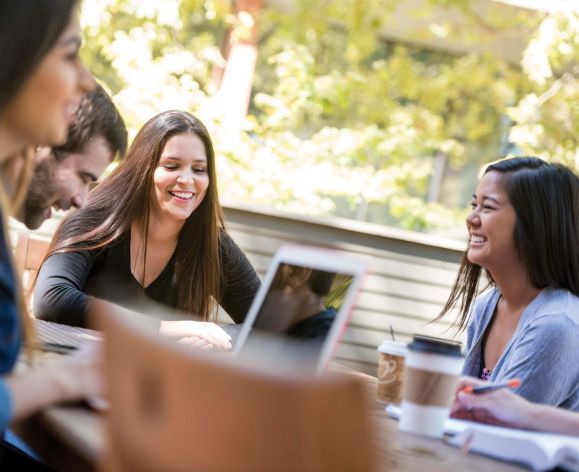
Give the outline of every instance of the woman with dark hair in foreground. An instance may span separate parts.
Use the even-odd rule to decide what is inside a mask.
[[[438,319],[443,318],[455,305],[460,305],[459,330],[468,326],[465,364],[463,374],[494,382],[517,378],[523,382],[515,391],[528,400],[577,411],[579,407],[579,273],[579,179],[569,168],[531,157],[505,159],[488,167],[473,197],[472,210],[467,219],[469,245],[450,297]],[[475,299],[483,268],[490,283],[490,289]]]
[[[28,342],[34,342],[34,337],[30,319],[19,302],[22,297],[13,271],[11,253],[4,219],[9,212],[15,210],[15,203],[25,194],[32,164],[32,153],[26,153],[27,148],[37,145],[49,146],[62,144],[66,138],[69,125],[82,95],[94,86],[94,81],[79,59],[78,52],[81,42],[80,29],[76,13],[77,2],[73,0],[0,1],[0,172],[25,153],[24,167],[8,193],[4,185],[0,189],[0,359],[0,432],[3,436],[10,422],[26,417],[41,408],[55,402],[76,400],[101,393],[99,364],[96,353],[72,356],[59,363],[18,373],[12,372],[19,352],[22,338]],[[0,470],[35,470],[43,468],[42,464],[23,454],[11,444],[4,442],[0,448]]]

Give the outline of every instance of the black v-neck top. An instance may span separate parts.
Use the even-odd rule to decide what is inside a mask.
[[[104,249],[88,251],[71,252],[53,255],[46,260],[40,269],[34,293],[34,313],[38,318],[76,326],[86,327],[87,323],[87,312],[91,297],[101,298],[145,312],[151,309],[150,300],[175,308],[177,303],[177,284],[175,270],[175,253],[157,278],[143,289],[132,273],[130,265],[130,233],[126,233],[114,243]],[[220,245],[223,264],[223,297],[219,300],[220,305],[237,324],[242,322],[260,285],[258,276],[244,254],[227,233],[222,232]]]

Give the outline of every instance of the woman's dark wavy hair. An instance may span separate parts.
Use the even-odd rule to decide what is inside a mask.
[[[195,117],[185,111],[166,111],[150,119],[137,134],[129,149],[126,157],[107,178],[89,194],[87,205],[66,216],[57,230],[51,243],[49,254],[76,251],[80,248],[90,250],[106,247],[113,243],[129,230],[133,221],[138,224],[147,244],[153,176],[163,150],[169,139],[177,134],[193,133],[202,140],[206,153],[209,186],[202,202],[186,221],[179,234],[176,250],[176,273],[178,290],[177,309],[208,319],[214,306],[215,299],[219,300],[221,291],[222,267],[219,248],[221,231],[224,226],[223,214],[218,198],[214,151],[210,136],[204,125]],[[145,250],[143,264],[147,258]]]
[[[77,4],[77,0],[1,0],[0,8],[0,110],[4,109],[8,102],[13,98],[60,36],[68,24],[72,13]]]
[[[579,177],[571,169],[559,164],[552,164],[535,157],[518,157],[503,160],[488,166],[484,174],[494,171],[502,174],[504,189],[516,214],[514,237],[518,253],[527,270],[531,283],[538,288],[564,288],[579,297]],[[460,312],[455,324],[460,332],[467,326],[472,305],[477,293],[482,268],[468,261],[467,251],[463,255],[461,265],[450,295],[443,309],[434,321],[438,321],[460,303]],[[491,284],[495,285],[491,275],[487,270],[487,276]]]

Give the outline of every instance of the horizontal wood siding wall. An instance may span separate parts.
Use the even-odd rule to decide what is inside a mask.
[[[437,238],[343,219],[329,218],[298,217],[273,210],[258,210],[254,208],[226,206],[225,211],[227,227],[236,242],[244,251],[260,275],[263,276],[275,251],[284,243],[295,243],[340,249],[367,261],[369,269],[364,281],[348,326],[337,352],[337,357],[343,363],[372,374],[376,373],[377,356],[376,349],[382,340],[390,337],[391,326],[398,341],[408,341],[413,333],[420,333],[451,338],[454,333],[448,321],[433,324],[429,323],[443,306],[457,271],[461,253],[461,244],[445,241],[441,243]],[[44,224],[34,235],[49,239],[59,220],[55,217]],[[12,220],[10,225],[13,241],[18,233],[27,229]]]
[[[295,243],[340,249],[367,261],[369,270],[355,305],[350,322],[337,352],[337,359],[357,369],[376,375],[377,347],[383,339],[390,338],[390,326],[394,332],[397,340],[407,342],[414,332],[450,338],[455,334],[448,321],[430,324],[445,302],[457,272],[462,251],[459,243],[442,245],[403,239],[407,233],[395,230],[379,229],[371,225],[376,231],[368,232],[369,225],[343,221],[335,218],[299,218],[269,210],[265,213],[241,207],[226,207],[225,212],[229,232],[244,251],[261,276],[265,273],[273,255],[279,246],[285,243]]]

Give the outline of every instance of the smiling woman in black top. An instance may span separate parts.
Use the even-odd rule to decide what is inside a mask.
[[[148,298],[205,320],[211,319],[219,303],[238,324],[243,320],[260,283],[254,270],[243,253],[225,231],[222,212],[218,199],[213,146],[207,130],[199,120],[188,113],[180,111],[166,111],[149,120],[138,133],[125,159],[90,195],[86,206],[68,215],[55,234],[48,257],[40,269],[34,295],[34,310],[37,317],[84,327],[91,296],[125,304]],[[227,347],[228,335],[214,328],[207,330],[207,323],[189,322],[162,322],[162,331],[220,347]]]

